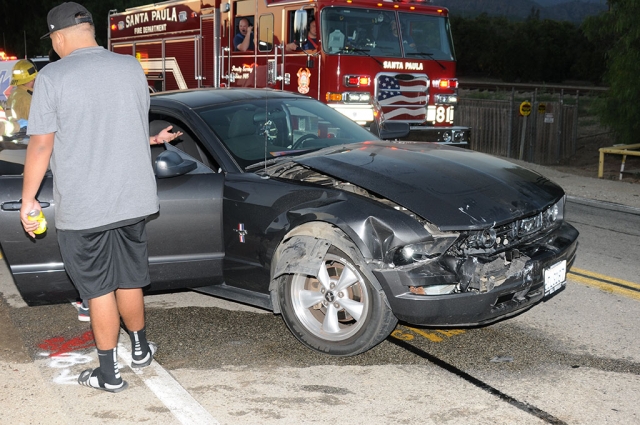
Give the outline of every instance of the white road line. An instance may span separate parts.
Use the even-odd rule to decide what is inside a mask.
[[[154,361],[143,370],[132,369],[145,384],[182,424],[188,425],[195,424],[204,424],[219,425],[219,422],[190,395],[164,368]],[[118,354],[127,365],[131,365],[131,353],[123,344],[119,344],[118,349]],[[155,376],[145,376],[144,370],[149,370],[153,371]],[[128,341],[129,336],[123,331],[122,332]]]

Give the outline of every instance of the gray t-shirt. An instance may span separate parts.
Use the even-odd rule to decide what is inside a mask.
[[[148,119],[149,103],[148,85],[142,68],[133,56],[116,54],[101,47],[81,48],[57,61],[49,64],[40,71],[35,85],[28,128],[28,135],[55,134],[51,166],[53,174],[57,229],[84,230],[137,217],[142,217],[158,212],[157,189],[150,156]]]

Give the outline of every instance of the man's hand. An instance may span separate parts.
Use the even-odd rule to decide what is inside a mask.
[[[171,133],[170,130],[174,127],[168,126],[162,130],[155,136],[150,138],[150,144],[152,145],[161,144],[173,141],[175,139],[181,136],[183,133],[179,131],[175,133]]]
[[[36,200],[32,200],[28,201],[23,200],[20,211],[20,217],[24,230],[28,233],[31,238],[35,238],[35,234],[34,231],[38,228],[39,222],[35,221],[28,220],[28,213],[33,210],[41,210],[41,206]]]
[[[23,178],[22,203],[20,211],[20,217],[24,230],[28,233],[30,237],[35,238],[33,231],[37,229],[38,225],[38,221],[29,221],[27,217],[28,213],[34,209],[41,210],[41,206],[36,199],[37,194],[48,167],[50,158],[53,150],[54,138],[54,133],[39,135],[32,135],[27,148]]]
[[[293,52],[297,50],[298,49],[298,45],[294,42],[292,42],[285,45],[285,50],[289,52]]]

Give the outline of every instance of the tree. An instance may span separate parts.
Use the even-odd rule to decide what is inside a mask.
[[[603,67],[576,69],[574,65],[580,58],[581,63],[591,64],[602,60],[598,53],[590,54],[595,50],[574,23],[545,19],[541,21],[534,12],[524,21],[510,21],[504,17],[488,17],[485,13],[473,19],[452,17],[452,32],[457,54],[459,75],[500,78],[504,81],[539,82],[558,83],[568,79],[579,79],[577,70],[589,76],[588,81],[599,81]]]
[[[615,132],[619,142],[627,144],[640,143],[640,80],[637,75],[640,68],[640,27],[637,23],[637,18],[640,14],[640,3],[636,0],[609,0],[610,11],[603,16],[592,19],[585,26],[585,32],[591,40],[610,40],[610,46],[606,56],[607,62],[604,80],[609,85],[609,89],[602,99],[598,109],[598,113],[603,124],[609,127]]]

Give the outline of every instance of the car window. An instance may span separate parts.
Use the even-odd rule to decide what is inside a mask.
[[[183,135],[171,142],[171,144],[189,155],[213,170],[220,170],[218,163],[202,143],[195,135],[192,130],[181,121],[173,117],[152,113],[150,115],[149,134],[152,136],[159,133],[163,129],[169,126],[172,126],[171,132],[182,132]],[[152,161],[154,161],[161,152],[165,150],[163,145],[151,145]]]
[[[198,111],[198,113],[223,143],[227,149],[241,166],[245,167],[264,160],[285,155],[298,155],[315,149],[376,139],[373,135],[340,113],[313,100],[300,98],[247,101],[220,105]]]

